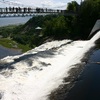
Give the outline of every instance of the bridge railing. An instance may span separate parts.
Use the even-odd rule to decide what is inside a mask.
[[[11,7],[13,8],[9,7],[10,8],[5,7],[7,8],[0,8],[0,14],[4,14],[13,13],[61,13],[63,11],[61,10],[56,10],[50,9],[44,8],[46,9],[40,8],[34,8],[36,9],[30,8],[25,8],[15,7],[17,8]]]
[[[33,16],[34,14],[37,15],[42,15],[47,14],[45,15],[50,14],[58,14],[56,15],[60,14],[58,15],[72,16],[77,16],[78,15],[77,12],[70,11],[64,10],[57,10],[53,9],[41,8],[27,8],[23,7],[25,8],[16,7],[12,7],[6,8],[8,7],[4,8],[0,8],[0,17],[4,17],[9,16],[7,17],[12,16]]]

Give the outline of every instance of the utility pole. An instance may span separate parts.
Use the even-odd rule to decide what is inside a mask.
[[[82,0],[81,0],[81,4],[82,4]]]

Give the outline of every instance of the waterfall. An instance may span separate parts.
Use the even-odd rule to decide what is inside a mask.
[[[70,72],[71,68],[74,68],[76,64],[81,63],[82,63],[81,59],[85,56],[83,55],[88,52],[91,48],[95,46],[95,41],[100,38],[100,31],[90,40],[84,41],[80,40],[76,41],[69,40],[57,41],[48,42],[40,46],[21,55],[13,56],[9,56],[4,58],[0,60],[0,100],[48,100],[48,97],[52,91],[58,88],[62,84],[64,84],[63,78],[64,80],[64,78],[69,76],[69,70]],[[70,81],[66,83],[66,84],[70,84]]]

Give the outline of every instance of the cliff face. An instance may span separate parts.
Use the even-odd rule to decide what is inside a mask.
[[[100,20],[97,20],[93,28],[90,33],[89,37],[87,38],[92,38],[100,29]]]

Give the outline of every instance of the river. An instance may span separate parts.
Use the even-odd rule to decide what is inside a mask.
[[[0,18],[0,26],[15,25],[18,24],[23,24],[27,22],[31,17],[32,19],[32,16],[28,16],[26,17],[6,17]]]
[[[2,46],[0,46],[0,59],[5,57],[8,56],[12,56],[16,55],[21,54],[21,51],[19,50],[15,50],[6,48]]]

